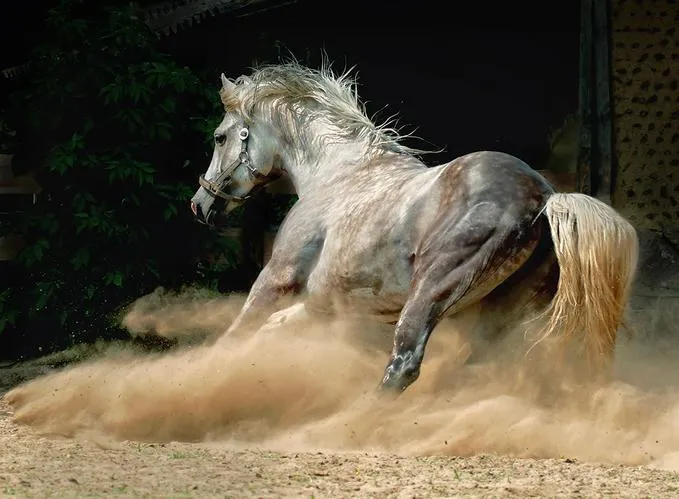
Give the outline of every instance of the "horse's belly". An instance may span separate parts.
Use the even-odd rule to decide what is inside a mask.
[[[375,314],[398,314],[405,303],[406,297],[405,293],[380,293],[368,288],[357,288],[349,291],[343,296],[348,309]]]
[[[343,313],[352,313],[378,315],[388,317],[397,317],[406,300],[411,278],[410,263],[406,257],[399,261],[391,260],[387,263],[374,260],[355,262],[351,265],[343,266],[337,264],[342,260],[329,258],[323,258],[310,276],[307,285],[307,291],[311,297],[315,297],[315,301],[331,303],[332,307]]]
[[[376,294],[374,290],[369,288],[358,288],[342,293],[310,293],[308,305],[318,310],[329,311],[344,316],[350,315],[373,316],[385,322],[393,322],[397,320],[406,299],[405,294],[394,294],[390,295]]]

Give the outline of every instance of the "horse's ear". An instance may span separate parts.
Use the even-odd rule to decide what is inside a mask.
[[[221,73],[222,92],[226,94],[230,93],[234,90],[236,85],[228,79],[227,78],[224,73]]]
[[[222,73],[221,78],[222,87],[219,92],[220,97],[225,110],[227,110],[229,106],[229,103],[236,88],[236,84],[231,81]]]

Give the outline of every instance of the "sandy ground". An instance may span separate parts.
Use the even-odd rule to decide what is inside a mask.
[[[26,427],[19,427],[11,422],[9,407],[0,404],[0,497],[378,497],[565,497],[676,497],[679,492],[679,477],[676,473],[640,467],[583,463],[572,459],[518,459],[488,455],[468,457],[407,457],[389,454],[320,452],[285,453],[254,449],[250,450],[221,449],[213,445],[182,443],[140,443],[128,441],[111,443],[40,437]]]
[[[592,390],[566,383],[531,363],[521,368],[512,360],[462,368],[450,359],[464,351],[459,337],[436,332],[420,380],[397,400],[377,400],[371,395],[384,366],[389,336],[356,335],[357,324],[277,331],[229,345],[196,343],[165,354],[140,353],[115,346],[73,364],[53,358],[0,368],[0,462],[0,497],[303,497],[674,497],[679,496],[679,387],[676,345],[621,344],[614,379],[609,385]],[[181,330],[211,329],[191,314],[206,307],[164,302],[161,313],[147,309],[126,319],[131,330],[140,325],[169,337]],[[213,302],[215,324],[227,322],[236,306]]]
[[[11,423],[9,407],[0,404],[0,497],[372,497],[603,497],[676,497],[679,492],[679,476],[673,472],[650,469],[645,467],[583,463],[572,459],[518,459],[488,455],[465,457],[405,457],[392,454],[319,452],[285,453],[254,449],[250,450],[219,449],[213,445],[182,443],[140,443],[127,441],[112,443],[40,437],[30,430]]]

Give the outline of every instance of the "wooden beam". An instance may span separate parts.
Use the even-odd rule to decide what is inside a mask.
[[[238,18],[294,3],[299,0],[186,0],[179,2],[173,0],[160,2],[147,7],[142,10],[146,24],[158,37],[174,35],[183,28],[189,28],[198,24],[208,17],[224,14],[231,14]],[[0,70],[0,75],[8,79],[12,79],[30,70],[31,61],[19,65]]]

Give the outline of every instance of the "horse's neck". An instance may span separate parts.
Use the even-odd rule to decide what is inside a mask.
[[[359,143],[336,143],[328,142],[314,151],[294,151],[287,155],[285,169],[290,177],[297,193],[301,199],[308,192],[316,191],[320,186],[338,182],[343,178],[352,175],[368,161],[367,152],[367,146]]]
[[[299,197],[303,198],[307,194],[332,185],[346,184],[354,182],[361,183],[367,181],[366,177],[377,175],[383,177],[392,175],[396,170],[401,178],[405,175],[414,175],[426,167],[422,162],[412,156],[393,152],[385,152],[378,155],[370,154],[367,143],[354,142],[350,143],[333,143],[329,142],[316,154],[310,154],[294,156],[297,160],[291,159],[285,167]]]

